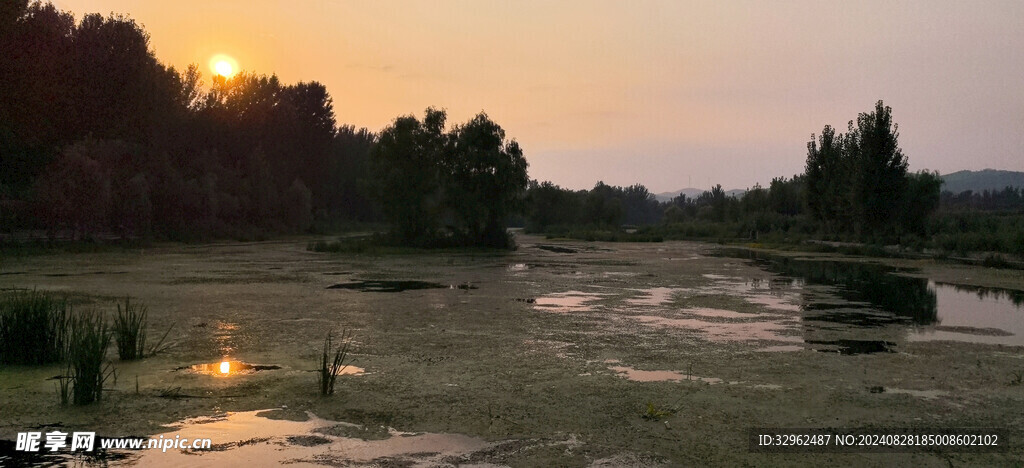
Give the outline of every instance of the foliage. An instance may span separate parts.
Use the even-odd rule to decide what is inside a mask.
[[[503,248],[512,246],[505,232],[505,224],[508,217],[521,209],[521,201],[527,186],[526,161],[516,140],[506,141],[504,131],[483,112],[466,123],[445,131],[446,115],[443,110],[428,108],[422,122],[413,116],[400,117],[381,132],[379,140],[373,151],[371,161],[377,183],[375,193],[392,228],[391,233],[397,243],[404,245],[423,246],[471,245]]]
[[[65,355],[68,337],[67,332],[70,309],[65,299],[58,299],[48,293],[35,291],[9,293],[0,297],[0,364],[48,364],[61,361]]]
[[[105,355],[112,336],[101,313],[92,312],[77,314],[70,319],[67,360],[71,385],[72,402],[76,405],[84,405],[101,400],[104,383],[111,377],[116,378],[116,373],[108,361],[105,365]],[[62,392],[62,401],[65,393]]]
[[[146,326],[147,308],[143,305],[132,305],[129,298],[125,298],[124,307],[117,303],[117,315],[114,322],[113,332],[117,346],[119,358],[123,361],[133,360],[143,358],[146,353],[145,343],[146,339]]]
[[[344,220],[372,221],[378,215],[366,192],[367,159],[376,137],[368,130],[336,125],[332,98],[320,82],[283,83],[276,77],[243,72],[229,78],[217,76],[206,82],[195,64],[182,71],[158,62],[150,46],[149,37],[138,23],[123,16],[86,15],[77,24],[73,16],[47,3],[5,2],[0,14],[0,55],[6,59],[0,70],[0,89],[19,91],[0,94],[0,217],[4,230],[47,228],[53,237],[88,238],[99,234],[191,240],[207,237],[256,238],[267,232],[295,232]]]
[[[669,418],[674,415],[679,411],[679,406],[673,407],[657,406],[651,402],[647,402],[644,406],[644,408],[641,412],[641,417],[644,419],[654,421],[660,421]]]

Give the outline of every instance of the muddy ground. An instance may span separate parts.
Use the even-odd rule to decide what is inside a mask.
[[[121,364],[110,350],[119,377],[101,403],[83,408],[60,408],[53,379],[61,367],[0,367],[0,438],[10,440],[25,430],[94,430],[105,436],[148,435],[177,430],[167,425],[191,418],[279,408],[258,417],[302,421],[328,421],[348,428],[323,443],[331,452],[314,453],[317,439],[265,439],[276,448],[304,447],[286,460],[319,465],[637,466],[666,465],[724,465],[991,466],[1024,464],[1024,385],[1015,384],[1024,370],[1024,347],[914,338],[920,330],[904,324],[881,327],[812,326],[802,320],[801,301],[830,294],[828,288],[775,281],[779,276],[742,259],[712,256],[716,245],[687,242],[642,244],[554,241],[519,234],[519,250],[505,254],[360,255],[306,252],[307,238],[272,242],[166,246],[123,252],[0,259],[0,288],[29,288],[66,293],[77,307],[113,311],[115,299],[128,295],[149,307],[151,337],[170,327],[171,350],[139,362]],[[1008,450],[1000,453],[795,454],[751,453],[747,430],[754,427],[813,428],[991,427],[1006,430]],[[1023,272],[921,261],[866,259],[916,269],[903,274],[950,283],[1024,290]],[[354,335],[353,365],[363,372],[340,376],[335,396],[319,397],[314,372],[326,331],[346,329]],[[402,440],[412,434],[452,436],[406,450],[370,451],[349,457],[331,440]],[[352,290],[354,282],[367,280],[426,281],[443,287],[391,292]],[[281,368],[224,376],[188,367],[227,360]],[[838,342],[862,335],[888,344],[884,352],[848,353]],[[145,463],[133,455],[116,463],[158,464],[160,454],[146,454]],[[192,463],[218,464],[217,454],[190,455]],[[226,431],[216,436],[236,442],[243,436]],[[218,453],[244,450],[238,443]]]

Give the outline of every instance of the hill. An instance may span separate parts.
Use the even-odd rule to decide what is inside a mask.
[[[1007,171],[1003,170],[986,169],[979,171],[964,170],[940,176],[944,182],[941,190],[957,193],[969,190],[976,192],[987,190],[1001,190],[1008,186],[1015,187],[1024,187],[1024,172]]]

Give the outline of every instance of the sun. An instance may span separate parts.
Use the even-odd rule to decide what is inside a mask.
[[[220,61],[215,64],[215,69],[218,74],[226,77],[230,77],[233,73],[233,68],[231,64],[226,61]]]
[[[222,76],[226,78],[232,77],[238,70],[238,65],[236,59],[224,54],[218,54],[211,58],[209,63],[211,69],[216,76]]]

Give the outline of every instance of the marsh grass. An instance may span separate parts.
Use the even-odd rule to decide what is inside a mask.
[[[120,360],[127,361],[139,359],[154,355],[167,349],[170,346],[164,346],[165,339],[173,328],[173,323],[154,346],[146,348],[146,332],[148,308],[144,305],[134,304],[126,296],[123,309],[121,303],[117,304],[117,315],[114,320],[113,333],[117,346]]]
[[[333,395],[337,376],[348,366],[345,362],[351,342],[351,336],[348,332],[343,330],[341,337],[341,344],[336,350],[333,345],[332,335],[329,331],[324,342],[324,347],[321,357],[318,371],[318,385],[321,396]]]
[[[147,310],[146,306],[138,304],[132,304],[126,296],[123,309],[121,304],[117,304],[117,315],[114,321],[113,330],[119,357],[123,361],[139,359],[145,356],[145,351]]]
[[[71,400],[74,405],[85,405],[102,399],[103,385],[112,377],[116,381],[116,371],[109,362],[105,362],[106,351],[111,341],[111,333],[102,314],[93,311],[74,315],[70,320],[67,360],[69,375],[65,376],[70,379],[71,393]],[[67,391],[62,381],[61,400],[65,403]]]
[[[0,296],[0,364],[25,364],[34,365],[55,363],[63,360],[66,349],[69,314],[69,307],[65,299],[59,299],[46,292],[29,291],[31,292],[17,292]]]

